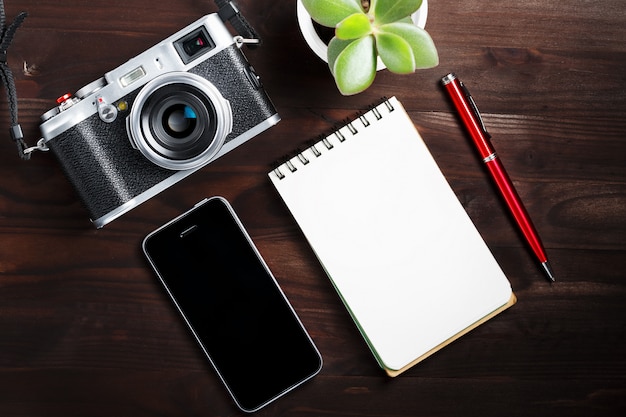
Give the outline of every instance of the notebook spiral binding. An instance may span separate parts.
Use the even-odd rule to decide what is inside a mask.
[[[383,118],[385,112],[390,113],[395,110],[392,104],[387,97],[383,97],[380,102],[372,106],[367,110],[358,114],[352,118],[346,119],[340,124],[334,127],[330,133],[317,136],[315,139],[307,141],[304,147],[299,148],[294,152],[281,158],[281,162],[275,162],[273,172],[279,180],[286,178],[286,172],[295,173],[298,169],[297,163],[305,166],[310,162],[311,158],[305,155],[305,151],[309,150],[315,158],[322,156],[322,152],[319,147],[323,147],[327,150],[332,150],[337,143],[343,143],[351,137],[358,135],[359,131],[355,126],[355,122],[359,121],[361,126],[365,128],[369,127],[372,123]]]

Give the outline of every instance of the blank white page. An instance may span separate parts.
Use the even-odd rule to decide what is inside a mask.
[[[338,130],[340,135],[332,134],[268,174],[308,241],[383,369],[399,370],[508,302],[512,295],[510,284],[438,167],[400,102],[394,97]]]

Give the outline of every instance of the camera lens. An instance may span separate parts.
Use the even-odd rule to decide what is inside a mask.
[[[190,106],[181,104],[177,104],[167,109],[162,120],[164,129],[170,136],[178,138],[184,138],[194,131],[197,124],[197,116],[195,111]]]
[[[151,101],[147,102],[148,107],[143,118],[143,122],[153,135],[155,140],[173,151],[181,151],[182,143],[196,141],[207,135],[213,136],[215,132],[215,112],[211,103],[203,103],[194,96],[180,90],[180,86],[172,85],[172,88],[178,89],[173,96],[167,97],[155,103]],[[159,100],[161,95],[153,98]],[[172,155],[177,158],[182,155]],[[169,94],[164,90],[163,93]]]
[[[154,79],[140,92],[132,108],[128,126],[129,135],[137,147],[149,160],[165,168],[178,170],[195,168],[210,161],[220,149],[232,127],[232,117],[229,104],[208,81],[196,75],[185,73],[169,73],[171,74]]]
[[[148,143],[155,152],[165,158],[172,160],[188,160],[204,153],[214,140],[217,127],[217,116],[213,103],[204,96],[203,92],[194,86],[176,83],[165,86],[154,92],[146,102],[140,118],[142,131],[147,132]]]

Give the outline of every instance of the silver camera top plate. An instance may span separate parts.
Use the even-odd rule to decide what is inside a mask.
[[[77,91],[75,95],[43,115],[46,120],[41,124],[40,129],[45,143],[53,139],[61,133],[98,112],[98,105],[96,97],[103,97],[110,103],[122,98],[156,78],[167,73],[174,72],[187,71],[202,62],[234,44],[237,44],[236,39],[228,30],[217,13],[213,13],[205,16],[116,68],[106,73],[103,78],[96,80]],[[205,50],[201,55],[186,63],[182,59],[175,46],[177,42],[201,28],[205,30],[214,46]]]

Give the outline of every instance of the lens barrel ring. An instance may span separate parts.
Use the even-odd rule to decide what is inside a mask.
[[[197,168],[206,164],[218,153],[224,143],[226,136],[232,131],[232,111],[229,103],[212,83],[197,75],[185,72],[173,72],[157,77],[144,86],[133,103],[127,126],[129,135],[139,151],[150,161],[164,168],[172,170],[183,170]]]
[[[144,105],[140,116],[141,129],[146,143],[152,150],[165,158],[176,160],[186,160],[197,156],[210,146],[214,139],[217,125],[216,121],[217,117],[213,104],[196,90],[185,84],[170,84],[154,92]]]

